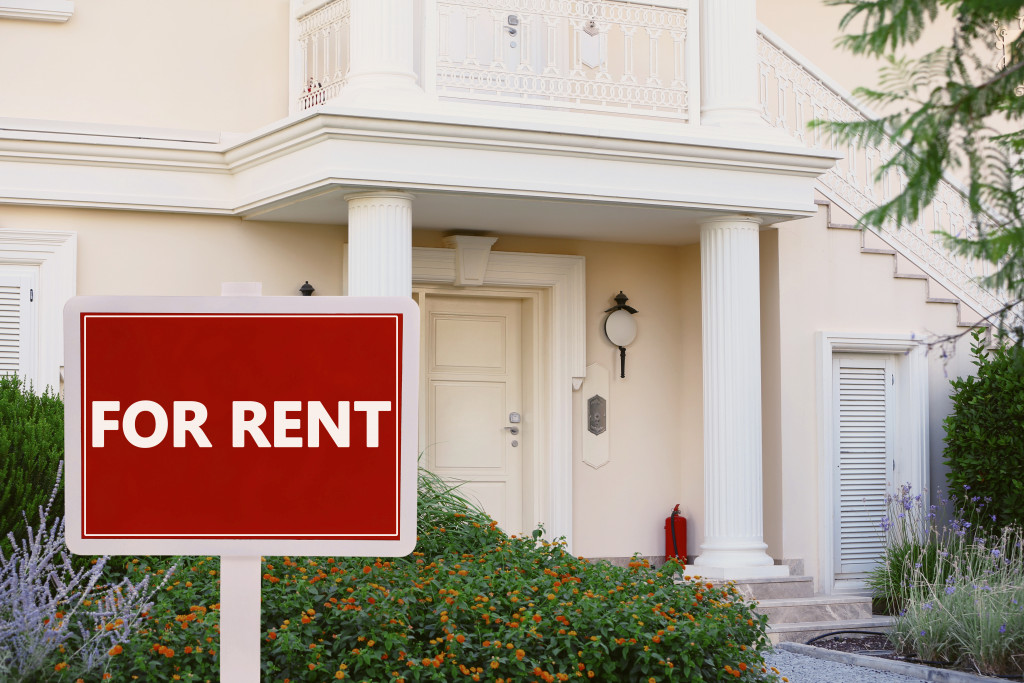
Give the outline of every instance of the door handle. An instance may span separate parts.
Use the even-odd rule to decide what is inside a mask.
[[[515,426],[507,426],[503,429],[509,430],[512,435],[517,435],[519,432],[519,428]]]

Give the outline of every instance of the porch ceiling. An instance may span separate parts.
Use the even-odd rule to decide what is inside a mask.
[[[427,230],[480,232],[516,235],[650,244],[681,245],[699,242],[699,221],[716,212],[685,207],[668,207],[592,201],[586,202],[551,199],[427,192],[414,192],[413,211],[414,228]],[[353,192],[353,188],[337,188],[309,198],[265,211],[248,220],[330,224],[344,224],[348,218],[345,196]]]

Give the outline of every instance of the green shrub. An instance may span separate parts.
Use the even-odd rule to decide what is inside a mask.
[[[38,507],[46,504],[56,480],[56,473],[64,451],[63,404],[60,398],[49,393],[37,396],[14,375],[1,375],[0,380],[0,537],[0,551],[7,555],[12,549],[6,534],[12,531],[17,539],[25,538],[25,514],[33,520]],[[55,518],[63,516],[64,503],[62,487],[51,511]]]
[[[984,500],[991,499],[988,514],[980,521],[991,533],[1008,524],[1024,525],[1024,348],[1017,346],[1001,346],[987,352],[984,347],[981,331],[975,331],[972,347],[977,375],[952,381],[953,412],[944,421],[946,436],[945,463],[951,468],[947,477],[951,491],[969,491],[969,496]]]

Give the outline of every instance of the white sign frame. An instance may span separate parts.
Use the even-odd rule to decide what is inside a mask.
[[[410,297],[190,297],[89,296],[72,298],[64,308],[65,372],[65,477],[66,543],[72,553],[91,555],[193,555],[252,556],[267,555],[381,557],[405,556],[412,552],[416,542],[416,514],[418,463],[419,308]],[[400,505],[398,538],[393,540],[268,539],[140,538],[83,538],[81,513],[82,397],[82,370],[80,314],[92,312],[100,313],[209,314],[402,314],[402,382],[399,399],[402,409],[400,432]],[[126,497],[126,510],[130,510],[130,497]],[[354,361],[339,357],[338,363]]]

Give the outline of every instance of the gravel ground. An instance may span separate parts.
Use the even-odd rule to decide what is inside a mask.
[[[878,671],[862,667],[838,663],[780,650],[776,650],[765,657],[767,664],[776,668],[792,683],[920,683],[920,679],[897,674]]]

